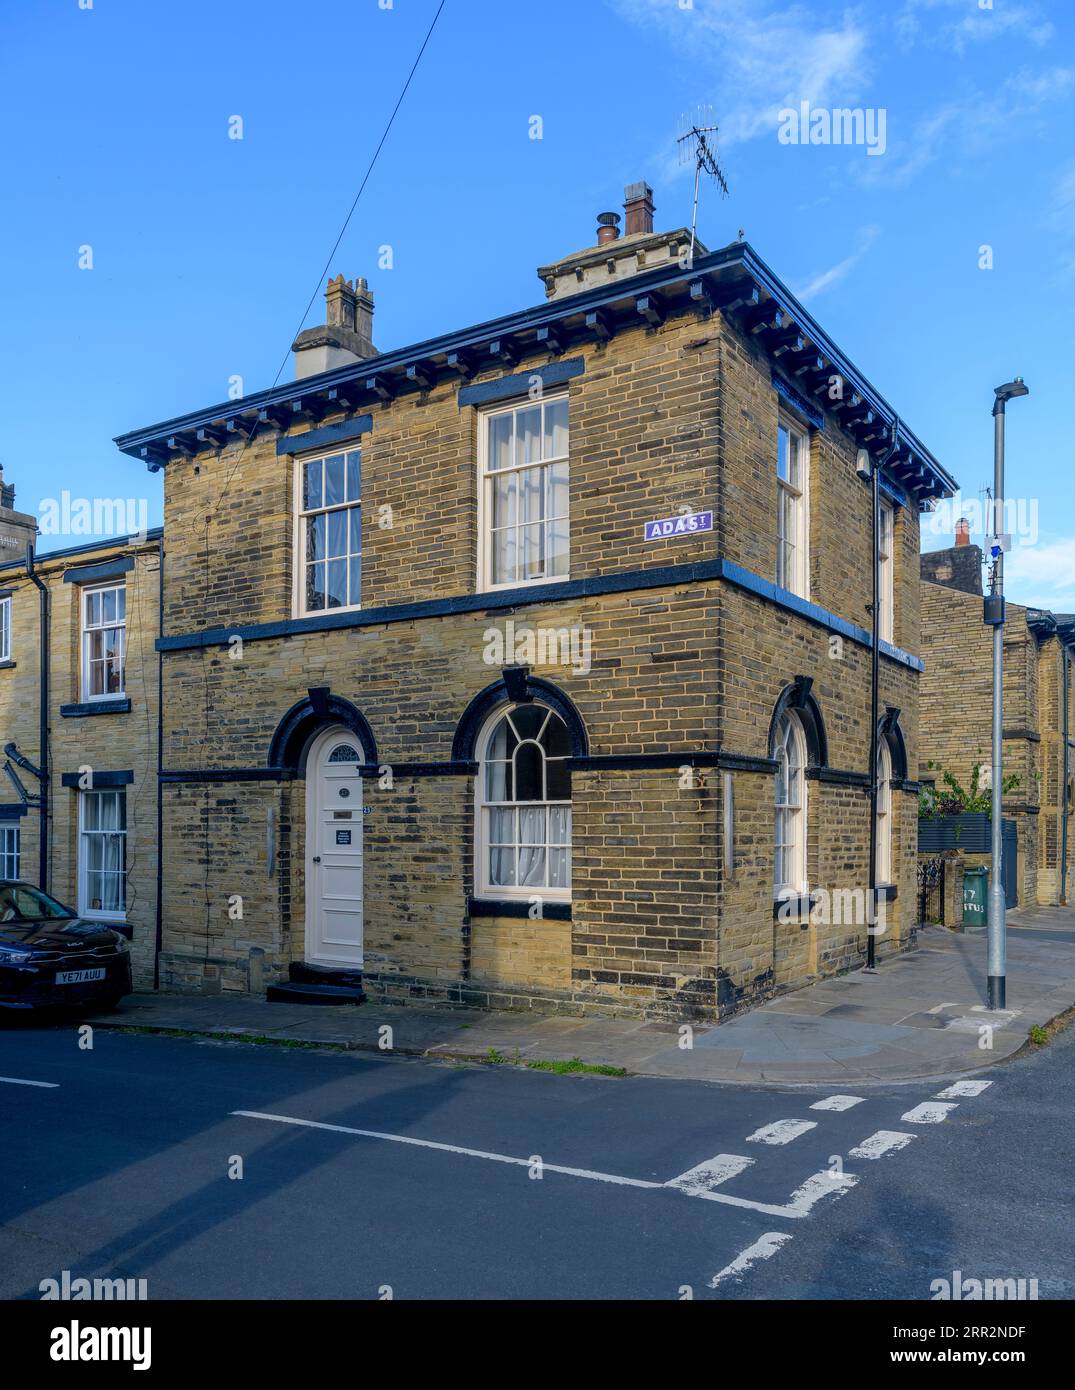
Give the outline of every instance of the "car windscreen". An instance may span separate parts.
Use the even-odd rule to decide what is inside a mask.
[[[26,885],[0,884],[0,923],[15,921],[38,921],[70,919],[74,916],[71,910],[39,890]]]

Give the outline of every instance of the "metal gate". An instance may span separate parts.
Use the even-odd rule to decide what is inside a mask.
[[[940,857],[919,860],[918,869],[919,909],[918,920],[920,924],[932,923],[940,925],[944,925],[945,860]]]

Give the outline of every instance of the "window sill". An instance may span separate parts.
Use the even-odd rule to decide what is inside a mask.
[[[898,896],[898,885],[893,884],[878,884],[876,890],[879,899],[888,902],[895,901]]]
[[[530,903],[526,898],[498,899],[487,897],[468,899],[468,915],[472,917],[503,917],[528,918],[530,914]],[[570,921],[572,914],[570,901],[544,899],[540,915],[533,920],[553,920]],[[540,893],[536,893],[532,896],[541,897]]]
[[[547,577],[539,577],[528,580],[511,581],[496,585],[480,584],[475,592],[479,595],[495,595],[500,593],[570,582],[570,574]]]
[[[362,604],[357,605],[339,606],[328,608],[305,611],[293,611],[293,621],[308,619],[313,619],[340,614],[358,613],[362,611]]]
[[[59,711],[61,717],[87,717],[100,715],[126,713],[131,711],[131,701],[129,697],[119,697],[93,701],[61,705]]]
[[[10,669],[14,669],[17,664],[14,660],[8,659],[0,661],[0,670]]]

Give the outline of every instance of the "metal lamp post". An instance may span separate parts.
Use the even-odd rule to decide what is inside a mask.
[[[1006,999],[1006,903],[1002,879],[1003,691],[1003,630],[1005,619],[1003,587],[1003,556],[1011,541],[1003,532],[1005,409],[1008,400],[1030,394],[1021,377],[996,388],[993,408],[995,453],[993,513],[993,534],[990,540],[991,570],[989,592],[984,599],[984,621],[993,627],[991,842],[992,875],[990,884],[987,937],[988,1009],[1004,1010]]]

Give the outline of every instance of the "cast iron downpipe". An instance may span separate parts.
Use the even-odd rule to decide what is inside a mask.
[[[893,420],[892,444],[882,460],[872,460],[870,472],[872,513],[872,613],[869,793],[870,809],[869,834],[869,905],[867,913],[867,970],[876,969],[877,877],[877,838],[879,686],[880,566],[880,472],[898,452],[899,418]]]
[[[39,667],[39,753],[41,764],[39,819],[39,887],[44,891],[48,890],[48,869],[50,780],[49,725],[49,617],[50,613],[49,590],[35,571],[35,557],[33,544],[28,542],[25,563],[26,573],[39,592],[39,634],[40,644]]]

